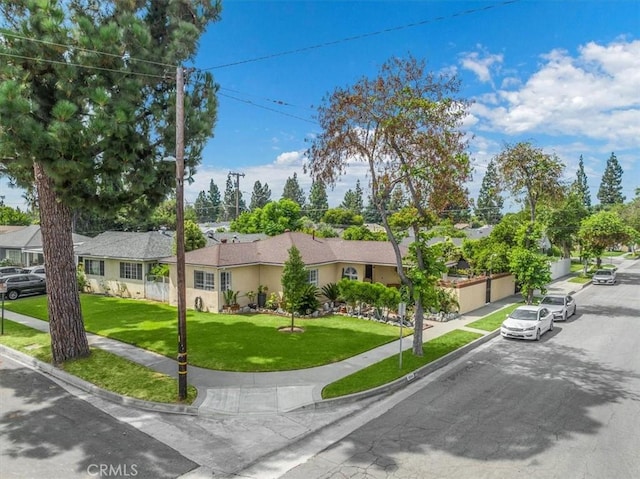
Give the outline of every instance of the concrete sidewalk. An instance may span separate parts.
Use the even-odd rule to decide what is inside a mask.
[[[198,397],[192,408],[137,401],[133,402],[122,399],[123,403],[157,411],[204,415],[229,414],[278,414],[305,407],[314,407],[322,403],[321,391],[326,385],[388,357],[399,354],[401,345],[403,350],[410,349],[414,338],[410,336],[387,344],[340,362],[318,367],[300,370],[276,372],[250,373],[218,371],[188,366],[188,381],[198,389]],[[103,349],[170,376],[177,377],[177,362],[164,356],[115,340],[87,333],[90,345]],[[427,341],[456,329],[465,329],[483,334],[488,339],[497,334],[468,328],[468,324],[497,310],[521,300],[521,295],[514,295],[446,322],[424,321],[428,328],[423,331],[423,341]],[[48,323],[5,310],[5,318],[48,333]],[[547,290],[551,294],[572,294],[583,288],[581,284],[569,282],[567,277],[552,283]],[[47,367],[46,371],[83,389],[87,389],[83,382],[55,368]],[[113,400],[115,395],[108,393],[105,397]],[[474,342],[464,348],[475,348]],[[92,388],[91,393],[100,393],[96,388]],[[356,400],[360,396],[354,395],[350,400]]]

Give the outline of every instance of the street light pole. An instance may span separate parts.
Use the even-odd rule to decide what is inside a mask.
[[[180,400],[185,400],[187,396],[187,341],[186,318],[186,284],[185,261],[184,214],[184,171],[185,167],[184,158],[184,85],[183,68],[178,65],[176,73],[176,243],[177,265],[177,298],[178,320],[178,394]]]

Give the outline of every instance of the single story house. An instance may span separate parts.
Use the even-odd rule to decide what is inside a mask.
[[[108,231],[91,238],[77,248],[78,264],[83,268],[87,281],[89,290],[94,293],[136,298],[143,298],[164,301],[168,299],[169,284],[161,278],[149,278],[149,273],[160,261],[173,253],[174,232],[163,230],[159,231],[136,232]],[[255,238],[236,234],[230,241],[251,241]],[[215,244],[220,240],[207,238],[207,246]]]
[[[28,226],[16,227],[12,228],[7,231],[0,234],[0,260],[7,260],[13,264],[25,267],[44,264],[44,260],[41,229],[39,225],[30,225]],[[73,233],[72,236],[73,242],[76,249],[91,238]]]
[[[146,277],[154,266],[159,265],[159,260],[172,253],[173,233],[164,231],[133,232],[107,231],[96,236],[77,248],[78,262],[83,268],[87,279],[89,289],[96,293],[104,293],[137,298],[147,298],[145,283]]]
[[[287,232],[280,235],[253,242],[223,243],[185,253],[186,293],[187,308],[194,308],[197,300],[204,311],[220,312],[224,305],[223,292],[227,290],[238,291],[238,302],[242,307],[251,302],[245,293],[252,291],[256,293],[260,285],[267,287],[269,293],[282,293],[281,277],[284,265],[289,256],[288,250],[293,246],[297,247],[308,270],[309,282],[319,287],[336,282],[345,277],[362,281],[378,282],[387,285],[399,285],[400,279],[396,269],[396,259],[391,242],[361,241],[350,241],[337,238],[320,238],[300,232]],[[170,286],[169,304],[177,304],[177,279],[176,256],[162,260],[170,265]],[[403,246],[402,253],[407,252]]]

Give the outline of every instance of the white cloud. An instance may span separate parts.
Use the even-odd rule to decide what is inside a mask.
[[[502,89],[496,92],[496,97],[480,97],[472,108],[472,114],[484,120],[486,128],[501,131],[511,135],[539,133],[557,136],[566,135],[602,140],[614,145],[614,149],[640,147],[640,96],[637,89],[640,84],[640,41],[625,42],[619,41],[606,45],[592,43],[582,46],[577,57],[573,57],[565,50],[554,50],[541,57],[543,62],[538,70],[516,89],[509,89],[504,85],[515,85],[512,81],[502,84]],[[499,106],[493,104],[497,97]]]
[[[501,65],[503,61],[503,54],[490,54],[485,51],[482,46],[478,46],[482,51],[470,52],[462,53],[460,62],[462,67],[473,72],[482,83],[493,83],[492,76],[492,70]]]

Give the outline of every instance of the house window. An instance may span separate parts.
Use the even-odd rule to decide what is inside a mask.
[[[130,279],[141,280],[143,279],[142,268],[142,263],[136,263],[120,262],[120,278],[125,279]]]
[[[208,290],[209,291],[214,290],[214,274],[196,270],[194,273],[194,289]]]
[[[312,270],[308,270],[308,282],[313,285],[318,286],[318,272],[317,268]]]
[[[345,278],[352,280],[356,280],[358,279],[358,275],[357,270],[353,267],[348,267],[344,269],[343,268],[343,273],[342,277]]]
[[[100,276],[104,276],[104,260],[98,260],[84,259],[84,265],[85,273],[89,275]]]
[[[220,273],[220,291],[224,292],[225,291],[230,290],[232,289],[231,278],[231,272],[223,271],[221,272]]]
[[[6,256],[9,261],[13,264],[21,264],[22,262],[22,255],[20,250],[7,250],[6,252]]]

